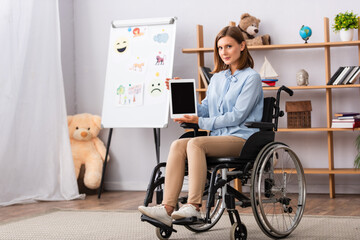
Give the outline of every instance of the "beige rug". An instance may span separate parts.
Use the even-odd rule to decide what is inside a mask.
[[[72,239],[96,240],[109,239],[145,239],[143,240],[157,239],[154,227],[147,223],[140,221],[140,213],[133,211],[65,211],[59,210],[42,215],[3,224],[0,225],[0,239],[13,240],[19,240],[23,239],[30,240],[43,240],[59,239],[63,240]],[[304,216],[299,226],[287,239],[360,239],[360,217],[330,217]],[[230,223],[227,215],[223,215],[219,222],[209,231],[202,233],[194,233],[181,226],[174,226],[178,232],[171,235],[170,239],[230,239]],[[255,221],[253,215],[241,215],[242,220],[246,225],[248,232],[248,239],[268,239],[261,231]]]

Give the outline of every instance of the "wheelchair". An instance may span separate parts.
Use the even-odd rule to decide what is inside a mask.
[[[216,225],[226,209],[231,222],[230,239],[247,239],[247,229],[241,219],[237,208],[244,208],[251,207],[257,223],[264,234],[273,239],[285,238],[295,230],[302,218],[306,200],[306,186],[303,168],[299,159],[293,150],[284,143],[274,141],[278,125],[278,118],[284,115],[279,106],[281,90],[292,96],[294,91],[282,85],[277,92],[276,97],[265,97],[262,122],[249,122],[245,125],[250,128],[259,128],[260,130],[249,137],[245,143],[239,157],[207,157],[207,181],[203,195],[203,201],[201,209],[202,220],[195,217],[176,220],[171,227],[142,214],[141,220],[156,226],[156,234],[159,239],[168,239],[175,230],[173,225],[181,225],[194,232],[204,232]],[[156,204],[162,204],[164,177],[161,170],[166,167],[166,162],[161,162],[154,169],[147,190],[144,205],[148,206],[156,198]],[[194,130],[186,133],[181,137],[194,137],[207,134],[200,130],[196,124],[181,124],[185,128],[190,128]],[[250,194],[245,195],[231,186],[231,182],[236,179],[240,179],[242,186],[250,186]],[[187,196],[179,197],[175,210],[187,202]]]

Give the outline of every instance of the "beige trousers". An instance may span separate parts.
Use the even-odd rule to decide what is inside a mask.
[[[197,204],[201,204],[202,200],[202,195],[205,187],[207,170],[206,156],[217,157],[232,157],[239,156],[241,150],[246,140],[233,136],[202,136],[204,137],[186,138],[175,140],[171,145],[166,167],[163,204],[175,207],[182,188],[185,171],[185,163],[188,163],[188,181],[189,186],[188,199],[188,203]]]

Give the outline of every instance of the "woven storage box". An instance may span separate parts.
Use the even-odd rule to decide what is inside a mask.
[[[311,128],[311,113],[312,109],[311,105],[311,101],[298,101],[294,102],[286,102],[286,106],[285,109],[287,113],[287,127],[290,128]]]

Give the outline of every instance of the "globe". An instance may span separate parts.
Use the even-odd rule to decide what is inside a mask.
[[[301,29],[300,29],[299,33],[301,37],[305,42],[306,44],[307,42],[307,41],[310,37],[312,35],[312,31],[310,27],[302,25]]]

